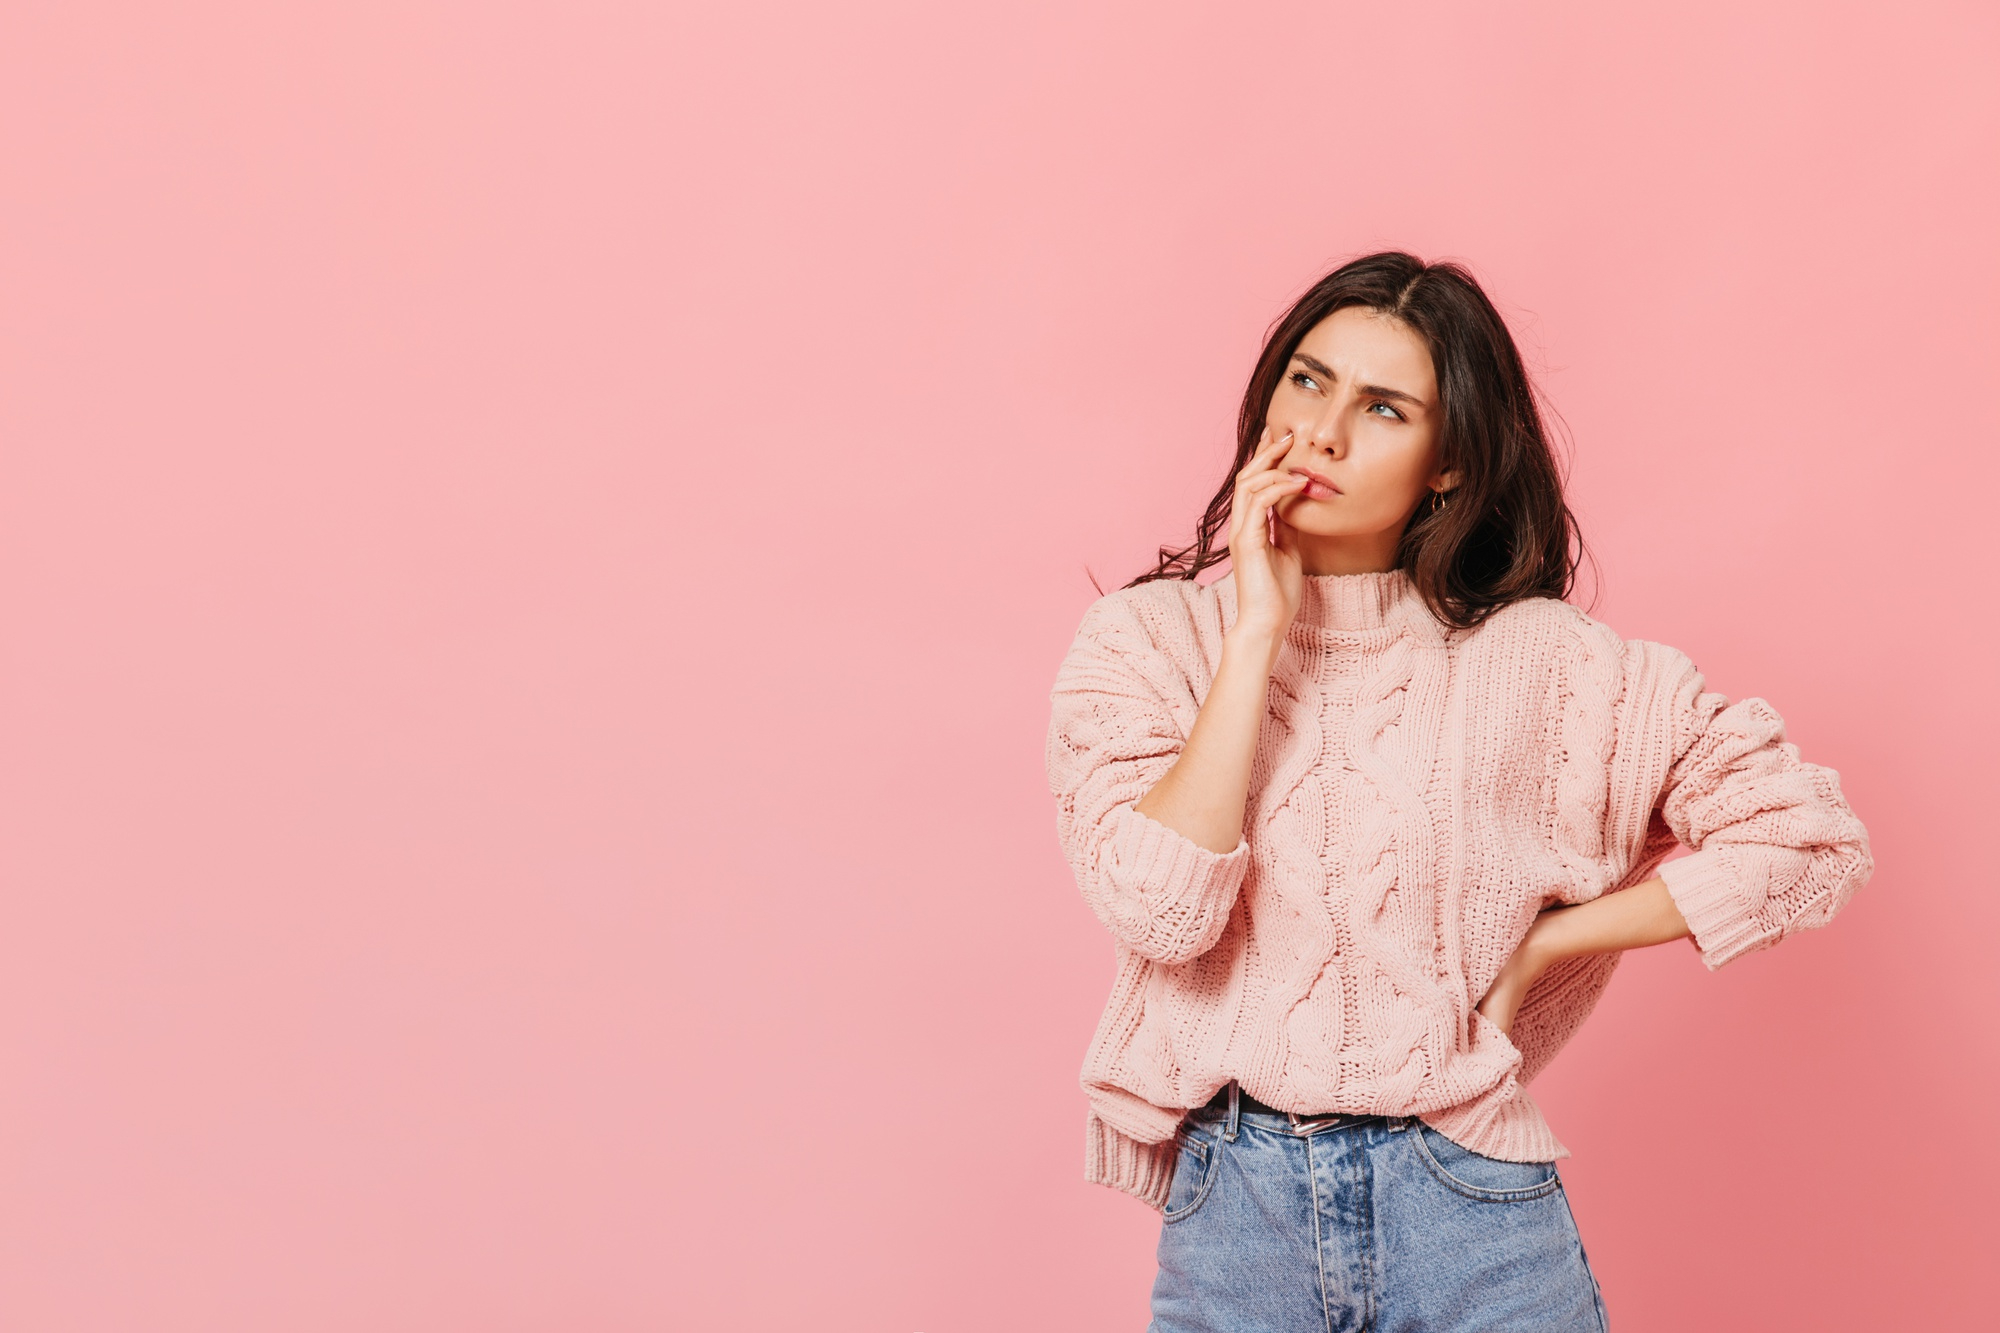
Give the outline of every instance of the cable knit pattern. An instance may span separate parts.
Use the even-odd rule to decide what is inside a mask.
[[[1582,902],[1660,874],[1710,968],[1830,919],[1873,870],[1865,831],[1843,800],[1834,771],[1802,761],[1769,704],[1715,695],[1686,656],[1662,645],[1626,640],[1564,602],[1537,598],[1507,607],[1474,631],[1452,631],[1431,616],[1404,573],[1307,577],[1301,609],[1275,662],[1251,777],[1244,839],[1218,854],[1132,808],[1175,762],[1219,665],[1224,632],[1234,623],[1234,582],[1157,581],[1107,594],[1089,607],[1055,681],[1046,760],[1061,843],[1086,903],[1115,939],[1116,978],[1085,1057],[1086,1177],[1164,1208],[1180,1116],[1234,1078],[1261,1101],[1298,1111],[1417,1115],[1465,1147],[1503,1160],[1542,1161],[1567,1155],[1524,1088],[1581,1025],[1609,981],[1616,955],[1572,959],[1548,972],[1525,1000],[1509,1039],[1474,1007],[1543,905]],[[1680,843],[1693,853],[1661,865]]]

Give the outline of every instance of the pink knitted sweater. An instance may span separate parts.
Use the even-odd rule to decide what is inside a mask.
[[[1306,577],[1303,601],[1273,670],[1250,783],[1243,842],[1218,854],[1132,808],[1175,761],[1213,678],[1235,609],[1234,580],[1151,582],[1105,595],[1088,608],[1053,688],[1046,756],[1061,842],[1087,904],[1115,937],[1116,977],[1080,1073],[1088,1101],[1085,1176],[1164,1208],[1179,1118],[1234,1078],[1254,1097],[1291,1111],[1415,1114],[1461,1145],[1492,1157],[1533,1162],[1567,1155],[1524,1088],[1582,1023],[1609,980],[1617,955],[1576,958],[1549,971],[1526,998],[1510,1039],[1474,1008],[1542,906],[1583,901],[1661,875],[1710,968],[1829,919],[1872,872],[1866,832],[1843,800],[1833,770],[1803,762],[1764,700],[1727,701],[1679,651],[1616,634],[1564,602],[1539,598],[1511,605],[1471,632],[1444,628],[1399,572]],[[1660,865],[1678,841],[1693,854]]]

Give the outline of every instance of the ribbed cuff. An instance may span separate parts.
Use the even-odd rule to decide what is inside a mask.
[[[1117,812],[1104,868],[1126,914],[1126,941],[1144,955],[1169,964],[1185,962],[1211,947],[1223,929],[1250,861],[1248,843],[1242,838],[1230,853],[1215,852],[1127,805]]]
[[[1177,1145],[1172,1138],[1156,1144],[1137,1141],[1112,1128],[1092,1111],[1087,1118],[1085,1182],[1104,1185],[1132,1195],[1158,1211],[1164,1212],[1173,1173]]]
[[[1704,962],[1711,971],[1719,968],[1734,958],[1768,944],[1775,933],[1743,908],[1740,895],[1728,869],[1712,848],[1662,864],[1656,873],[1666,884],[1671,898],[1689,925]]]
[[[1240,835],[1236,847],[1227,853],[1217,853],[1129,805],[1119,808],[1111,849],[1122,876],[1135,886],[1143,886],[1148,895],[1162,895],[1176,898],[1206,881],[1221,880],[1240,868],[1249,856],[1248,844]]]

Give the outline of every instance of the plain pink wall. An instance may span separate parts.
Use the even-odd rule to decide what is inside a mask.
[[[1988,1328],[1997,1094],[1993,517],[2000,333],[2000,22],[1992,5],[661,4],[20,4],[0,10],[0,885],[0,1325],[11,1330],[1140,1330],[1158,1215],[1082,1179],[1080,1064],[1113,961],[1059,854],[1041,763],[1049,684],[1085,604],[1184,535],[1226,465],[1228,419],[1266,322],[1333,260],[1388,243],[1469,260],[1507,311],[1575,438],[1574,493],[1605,574],[1600,616],[1691,652],[1719,689],[1772,699],[1811,758],[1834,765],[1875,838],[1878,874],[1834,927],[1710,975],[1680,946],[1635,956],[1538,1093],[1569,1145],[1572,1199],[1620,1330]]]

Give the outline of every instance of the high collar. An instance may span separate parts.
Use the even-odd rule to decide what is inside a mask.
[[[1406,570],[1397,569],[1378,573],[1304,575],[1301,603],[1294,620],[1295,625],[1335,631],[1365,631],[1407,622],[1415,612],[1419,622],[1430,618]]]
[[[1447,628],[1435,618],[1405,571],[1395,570],[1377,573],[1304,576],[1300,605],[1287,635],[1329,643],[1336,641],[1386,642],[1407,633],[1426,643],[1442,643],[1448,636]],[[1233,622],[1236,612],[1235,579],[1227,574],[1209,585],[1222,606],[1226,624]]]

